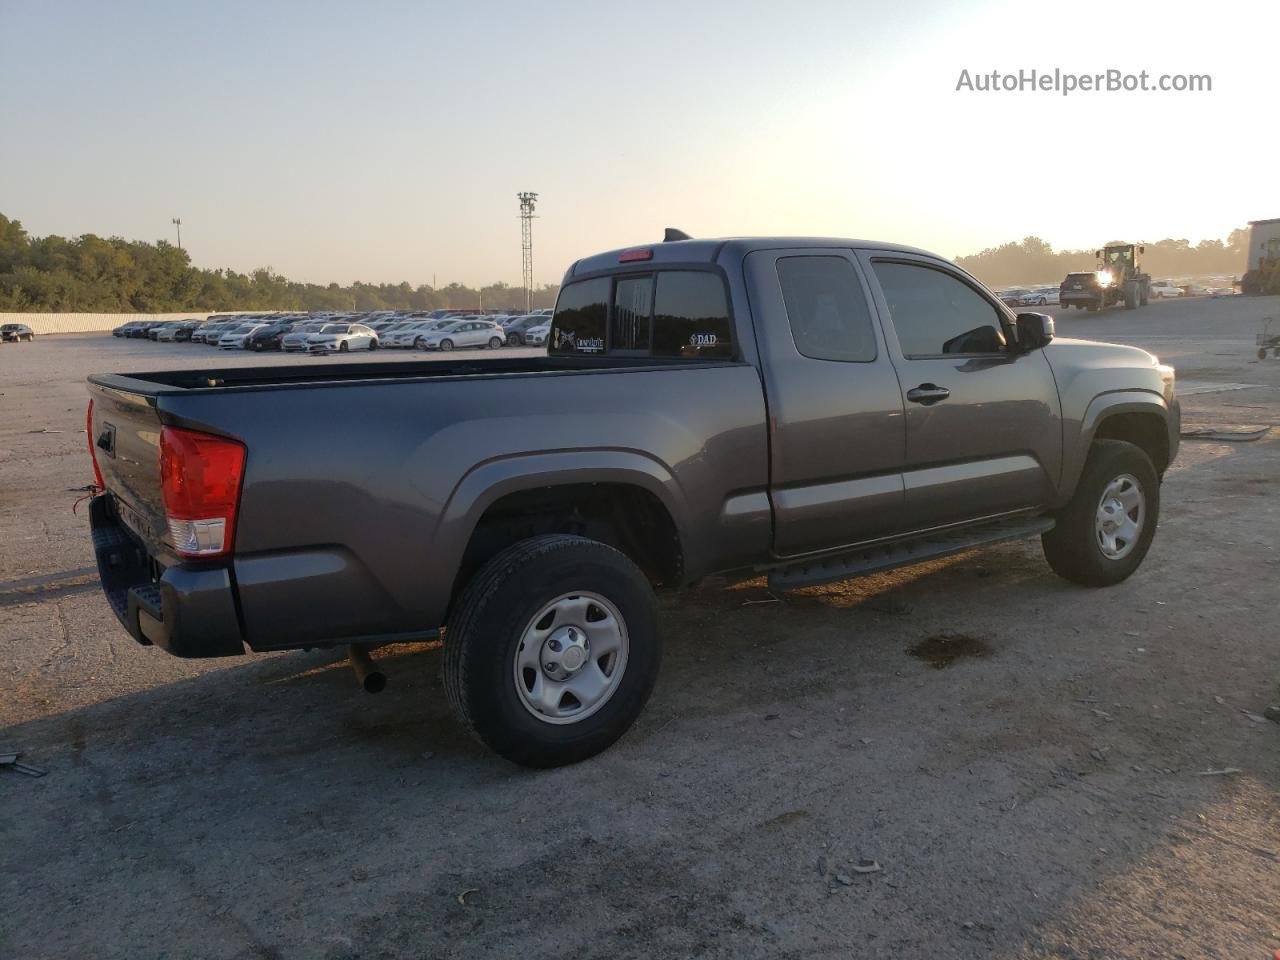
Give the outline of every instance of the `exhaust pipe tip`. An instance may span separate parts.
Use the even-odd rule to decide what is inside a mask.
[[[352,644],[349,648],[349,657],[352,668],[362,688],[366,693],[375,694],[385,689],[387,682],[387,676],[379,669],[377,664],[363,647]]]

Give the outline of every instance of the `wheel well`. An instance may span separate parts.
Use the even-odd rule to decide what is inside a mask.
[[[489,506],[479,520],[466,547],[454,587],[454,597],[482,565],[505,548],[528,537],[552,533],[575,534],[611,545],[635,562],[655,586],[674,586],[682,579],[683,559],[677,528],[665,506],[654,494],[638,486],[624,483],[587,483],[542,487],[506,495]]]
[[[1163,474],[1169,465],[1169,442],[1165,422],[1157,413],[1119,413],[1105,418],[1096,429],[1093,439],[1112,439],[1132,443],[1146,452],[1155,466],[1158,474]]]

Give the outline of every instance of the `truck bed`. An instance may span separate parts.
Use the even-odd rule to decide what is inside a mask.
[[[524,357],[471,359],[462,357],[445,361],[398,361],[327,363],[319,360],[313,369],[300,364],[263,367],[239,367],[99,375],[89,377],[91,383],[146,396],[198,391],[205,392],[239,389],[264,389],[303,386],[308,387],[389,381],[425,381],[474,377],[506,377],[534,374],[557,374],[677,366],[685,368],[733,363],[725,360],[690,361],[682,359],[609,357],[536,356]]]

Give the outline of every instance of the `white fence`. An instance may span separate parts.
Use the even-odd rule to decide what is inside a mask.
[[[24,323],[37,334],[101,332],[108,331],[127,322],[137,320],[149,320],[160,322],[170,320],[203,319],[211,314],[207,311],[179,313],[123,313],[119,314],[99,313],[0,313],[0,323]]]

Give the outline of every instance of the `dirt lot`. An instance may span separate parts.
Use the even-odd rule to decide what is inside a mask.
[[[1165,486],[1162,527],[1143,570],[1123,586],[1091,592],[1055,579],[1032,542],[773,600],[761,582],[663,599],[667,653],[657,692],[639,726],[602,757],[572,768],[533,774],[508,765],[461,735],[444,702],[436,646],[386,651],[390,687],[377,698],[360,693],[339,655],[330,651],[187,663],[129,641],[96,591],[83,516],[70,511],[89,475],[83,444],[84,375],[225,361],[206,348],[73,336],[0,347],[0,753],[17,750],[48,774],[38,780],[0,769],[0,957],[25,958],[527,957],[1264,958],[1280,946],[1280,726],[1257,717],[1275,697],[1280,650],[1280,360],[1254,360],[1253,334],[1262,316],[1280,316],[1280,298],[1159,302],[1135,313],[1061,315],[1058,334],[1134,342],[1178,366],[1187,426],[1272,429],[1258,442],[1187,440]],[[933,646],[961,655],[943,667],[910,653],[920,642],[942,636]]]

